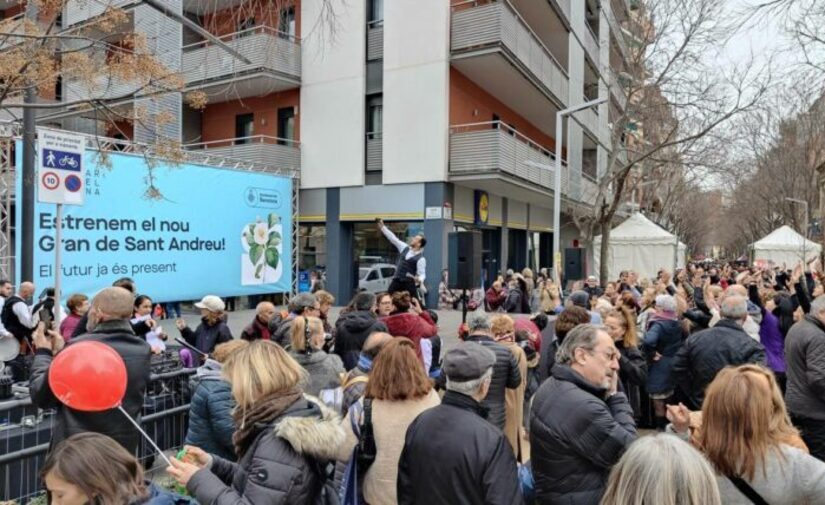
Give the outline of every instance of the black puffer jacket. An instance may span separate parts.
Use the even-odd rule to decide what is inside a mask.
[[[367,338],[374,332],[384,332],[388,330],[383,322],[377,320],[376,316],[370,311],[352,311],[340,315],[336,322],[334,335],[335,345],[334,351],[341,359],[347,372],[357,365],[360,353]]]
[[[334,457],[337,449],[344,440],[344,432],[340,425],[340,417],[316,399],[304,397],[293,404],[278,418],[266,425],[260,426],[260,433],[237,464],[215,456],[210,470],[204,468],[196,472],[187,484],[187,490],[199,503],[214,505],[240,505],[244,504],[269,505],[315,504],[323,482],[321,471]]]
[[[531,414],[530,435],[532,462],[537,502],[543,505],[597,505],[601,499],[610,469],[619,459],[627,446],[637,438],[632,410],[624,393],[618,393],[605,400],[606,391],[591,384],[568,366],[556,364],[549,379],[540,387],[534,398]]]
[[[193,393],[190,403],[189,424],[185,440],[186,444],[198,447],[209,453],[234,461],[236,459],[232,439],[235,429],[235,424],[231,414],[235,404],[232,396],[230,384],[222,378],[220,363],[211,359],[207,359],[203,366],[199,367],[194,378],[190,382],[190,389]]]
[[[48,383],[48,373],[53,358],[50,351],[42,349],[37,351],[32,367],[30,383],[30,393],[33,404],[41,409],[56,408],[57,412],[52,430],[52,446],[74,434],[84,432],[96,432],[111,437],[132,453],[137,450],[140,435],[116,408],[100,412],[83,412],[72,409],[62,404],[54,395]],[[122,403],[124,410],[134,419],[138,419],[142,411],[145,391],[150,377],[150,366],[151,346],[135,335],[128,320],[113,320],[99,323],[92,332],[72,339],[67,347],[86,341],[101,342],[113,348],[124,360],[127,373],[127,387]]]
[[[493,372],[488,394],[483,403],[484,407],[489,410],[487,420],[503,431],[505,424],[505,397],[506,389],[515,389],[520,385],[522,379],[518,367],[518,363],[513,353],[506,347],[495,342],[491,337],[484,335],[471,335],[464,340],[468,342],[474,342],[493,351],[496,356],[496,361],[493,367]]]
[[[705,389],[713,380],[718,372],[726,367],[750,363],[766,366],[766,354],[763,346],[747,334],[739,324],[729,319],[721,319],[714,327],[695,333],[688,338],[673,360],[672,367],[672,377],[675,384],[687,397],[690,403],[689,408],[696,409],[701,408]]]
[[[180,332],[185,341],[196,348],[205,353],[212,353],[217,345],[223,343],[233,340],[233,337],[229,328],[224,321],[221,320],[212,325],[207,323],[206,318],[202,318],[202,321],[194,331],[187,326],[183,328]]]

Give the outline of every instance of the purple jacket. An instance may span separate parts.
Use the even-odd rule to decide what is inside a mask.
[[[779,327],[779,319],[769,311],[762,309],[762,319],[759,331],[760,340],[765,349],[768,367],[775,372],[785,373],[786,369],[784,354],[784,340]]]

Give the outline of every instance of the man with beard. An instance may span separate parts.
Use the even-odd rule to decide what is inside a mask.
[[[142,409],[145,389],[149,380],[151,346],[135,335],[130,324],[134,299],[133,294],[124,288],[111,287],[102,290],[92,301],[88,314],[87,333],[72,339],[69,346],[88,341],[101,342],[113,348],[124,360],[127,372],[127,384],[122,406],[128,415],[137,420]],[[48,379],[49,371],[54,355],[61,351],[65,344],[58,332],[44,329],[41,323],[34,332],[34,342],[37,349],[30,378],[30,393],[33,404],[42,409],[56,408],[55,420],[52,431],[52,446],[74,434],[84,432],[97,432],[111,437],[132,453],[137,450],[140,434],[116,409],[94,412],[77,411],[61,403],[52,392]]]

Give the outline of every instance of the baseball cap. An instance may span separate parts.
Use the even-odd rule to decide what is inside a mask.
[[[223,301],[220,297],[213,295],[208,295],[203,297],[201,301],[194,304],[195,307],[201,309],[205,309],[211,312],[221,312],[225,310],[225,305]]]
[[[461,342],[450,350],[445,356],[443,362],[442,367],[449,380],[456,382],[469,382],[480,378],[492,367],[496,360],[495,353],[480,344],[472,342]]]

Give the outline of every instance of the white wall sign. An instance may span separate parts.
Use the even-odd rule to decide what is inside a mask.
[[[83,135],[62,131],[42,128],[38,128],[38,174],[38,202],[73,205],[83,205],[85,200],[85,166],[84,162],[85,140]]]
[[[442,218],[442,207],[425,207],[425,219],[429,220],[440,219]]]

